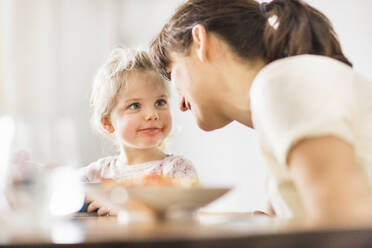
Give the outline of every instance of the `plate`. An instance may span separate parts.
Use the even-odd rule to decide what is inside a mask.
[[[206,205],[212,202],[227,193],[231,189],[224,187],[200,187],[190,188],[168,187],[138,187],[126,188],[129,196],[143,203],[154,210],[159,213],[163,213],[167,211],[174,210],[193,211]]]
[[[122,186],[109,187],[105,187],[104,184],[86,184],[86,190],[87,194],[102,204],[110,208],[120,209],[120,205],[124,205],[128,198],[133,199],[140,202],[151,209],[161,217],[170,212],[176,212],[191,213],[200,208],[216,200],[228,192],[232,188],[226,187],[194,187],[190,188],[174,187],[167,187],[161,186],[157,187],[149,186],[138,186],[126,188]]]

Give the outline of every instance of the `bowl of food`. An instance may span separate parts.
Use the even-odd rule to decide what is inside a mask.
[[[195,184],[191,185],[187,182],[183,181],[177,181],[167,178],[161,178],[151,175],[151,179],[147,178],[140,183],[136,182],[124,183],[116,182],[111,180],[93,184],[86,184],[86,191],[88,196],[106,207],[118,210],[127,210],[128,206],[140,206],[141,204],[146,208],[151,209],[155,215],[161,218],[171,215],[178,214],[185,216],[190,215],[200,208],[214,201],[227,193],[231,189],[228,187],[206,187]],[[136,202],[136,204],[131,203]]]
[[[167,214],[180,213],[184,215],[191,214],[196,210],[212,202],[227,193],[231,189],[226,187],[194,187],[190,188],[174,187],[165,187],[138,186],[132,187],[126,189],[130,198],[132,198],[142,203],[155,211],[160,216],[164,216]]]

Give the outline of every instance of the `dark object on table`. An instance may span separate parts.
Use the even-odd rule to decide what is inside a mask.
[[[84,203],[84,204],[80,210],[77,212],[82,213],[86,213],[89,205],[91,203]],[[97,209],[92,212],[93,213],[95,213],[99,210]]]

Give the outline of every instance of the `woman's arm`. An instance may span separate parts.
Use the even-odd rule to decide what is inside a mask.
[[[288,162],[293,179],[303,201],[305,207],[312,221],[333,225],[344,224],[358,224],[371,221],[372,203],[367,177],[364,173],[362,167],[357,163],[353,147],[341,139],[331,136],[327,137],[306,139],[294,146],[290,152],[288,158]]]

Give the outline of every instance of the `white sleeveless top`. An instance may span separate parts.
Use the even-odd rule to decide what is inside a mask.
[[[350,67],[343,63],[328,57],[313,55],[300,55],[278,60],[269,64],[262,69],[254,80],[250,94],[253,124],[258,133],[259,139],[263,154],[268,166],[268,193],[274,209],[279,216],[288,217],[300,217],[305,214],[298,194],[290,177],[287,161],[288,152],[294,144],[305,138],[327,136],[331,135],[342,139],[354,147],[359,165],[363,168],[372,183],[372,83],[354,71]]]

